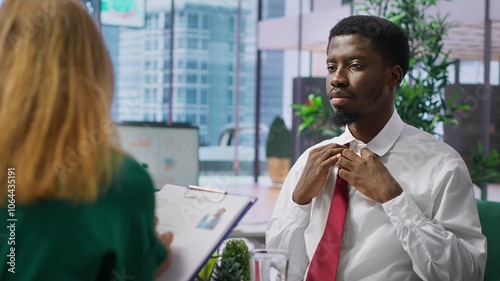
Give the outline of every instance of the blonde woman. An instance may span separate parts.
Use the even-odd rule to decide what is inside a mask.
[[[139,164],[120,150],[118,144],[112,140],[113,126],[110,115],[114,81],[112,65],[99,30],[78,0],[6,0],[0,9],[0,190],[0,280],[148,280],[165,268],[170,260],[167,253],[172,239],[172,233],[157,235],[155,231],[154,204],[154,188],[150,177]]]

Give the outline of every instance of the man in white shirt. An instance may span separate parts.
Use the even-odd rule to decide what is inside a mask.
[[[288,280],[313,280],[308,274],[309,265],[322,237],[330,210],[337,175],[348,183],[348,209],[343,230],[336,280],[363,281],[414,280],[461,280],[468,281],[483,280],[486,257],[486,239],[482,234],[471,182],[467,168],[459,154],[446,144],[429,134],[402,122],[394,107],[395,93],[408,69],[409,59],[408,38],[398,26],[386,20],[370,16],[353,16],[341,20],[330,32],[328,48],[326,90],[334,111],[331,120],[336,126],[346,126],[345,133],[311,147],[301,155],[290,171],[284,183],[267,229],[266,241],[267,247],[289,250]],[[323,276],[322,280],[331,280],[333,276]]]

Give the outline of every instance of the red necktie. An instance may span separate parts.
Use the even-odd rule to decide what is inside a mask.
[[[309,267],[309,269],[306,280],[309,281],[313,281],[336,280],[337,270],[340,257],[341,242],[345,219],[347,213],[348,201],[348,193],[347,182],[337,175],[337,177],[331,204],[328,217],[323,235],[317,247]]]

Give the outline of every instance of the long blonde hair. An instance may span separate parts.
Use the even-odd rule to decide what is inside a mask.
[[[116,164],[113,155],[121,155],[118,146],[114,144],[111,136],[115,128],[110,118],[110,109],[113,97],[114,85],[113,66],[98,28],[79,0],[6,0],[0,10],[0,160],[1,204],[5,204],[7,195],[15,192],[16,203],[27,204],[43,199],[68,199],[76,202],[94,200],[101,191],[101,187],[109,183]],[[9,167],[15,174],[14,185],[7,188]]]

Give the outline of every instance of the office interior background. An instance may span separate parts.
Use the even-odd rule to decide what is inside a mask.
[[[292,130],[293,78],[326,77],[325,56],[328,31],[340,19],[353,13],[353,7],[344,0],[144,0],[131,1],[103,0],[81,0],[99,24],[114,64],[116,76],[116,89],[112,115],[115,122],[127,122],[175,124],[188,124],[198,128],[200,166],[198,175],[207,176],[221,174],[234,176],[250,182],[266,179],[265,144],[269,127],[276,116],[283,117],[288,128]],[[460,26],[471,27],[463,32],[457,31],[448,40],[452,55],[457,61],[449,70],[450,83],[481,85],[485,83],[484,37],[485,5],[484,1],[455,0],[438,6],[438,13],[450,13],[450,19]],[[489,85],[498,86],[500,81],[499,60],[500,46],[500,4],[493,0],[489,12],[493,35],[489,66]],[[105,12],[112,5],[124,8],[131,3],[138,6],[134,14],[123,13],[119,19]],[[238,139],[235,147],[234,130],[239,128]],[[492,108],[491,115],[498,115],[497,108]],[[454,57],[453,48],[461,49]],[[259,130],[258,145],[254,136]]]

